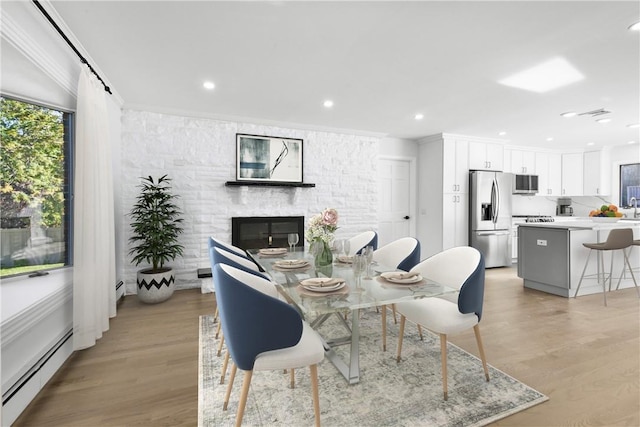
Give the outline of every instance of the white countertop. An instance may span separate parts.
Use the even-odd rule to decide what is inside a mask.
[[[636,219],[621,219],[616,222],[600,222],[594,221],[587,217],[564,217],[561,220],[557,219],[553,222],[546,222],[530,223],[523,221],[514,223],[520,227],[525,226],[543,228],[554,228],[580,230],[598,230],[620,228],[640,227],[640,220]]]

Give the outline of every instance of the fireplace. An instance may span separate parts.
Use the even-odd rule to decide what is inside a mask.
[[[304,247],[304,216],[289,216],[285,217],[232,217],[232,244],[245,250],[252,249],[257,249],[269,247],[288,247],[288,241],[287,234],[296,232],[299,236],[299,241],[296,247]]]

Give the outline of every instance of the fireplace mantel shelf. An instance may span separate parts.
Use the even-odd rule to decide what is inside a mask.
[[[315,187],[315,183],[304,183],[282,182],[273,182],[251,181],[226,181],[224,186],[260,186],[283,187],[301,187],[308,188]]]

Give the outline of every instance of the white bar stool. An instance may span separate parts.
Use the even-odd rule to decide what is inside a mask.
[[[607,307],[606,294],[606,279],[604,269],[604,261],[602,251],[608,251],[621,250],[623,254],[624,258],[623,272],[621,274],[625,272],[625,266],[628,267],[639,297],[640,297],[640,292],[628,259],[625,249],[630,247],[634,244],[633,235],[633,230],[628,227],[623,229],[612,229],[609,234],[606,241],[601,243],[583,243],[584,246],[590,249],[589,254],[586,260],[574,297],[577,297],[578,292],[583,281],[592,251],[594,250],[598,251],[598,258],[600,265],[598,269],[597,278],[599,283],[602,275],[602,281],[604,304]],[[611,284],[613,268],[613,254],[612,252],[610,270],[608,275],[609,281],[609,290],[611,290]]]

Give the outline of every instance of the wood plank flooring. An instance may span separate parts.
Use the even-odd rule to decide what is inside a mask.
[[[633,288],[608,294],[608,307],[603,307],[601,294],[568,299],[525,289],[513,268],[487,269],[484,315],[480,324],[488,363],[550,396],[550,401],[492,424],[499,426],[640,426],[640,302]],[[95,347],[74,353],[13,425],[19,426],[193,426],[197,424],[198,317],[202,314],[214,313],[215,300],[212,294],[201,294],[199,290],[177,291],[170,300],[158,305],[140,304],[135,296],[127,296],[118,308],[118,316],[112,320],[110,329]],[[473,331],[451,337],[452,342],[477,355]],[[388,351],[394,353],[396,343],[390,342]]]

